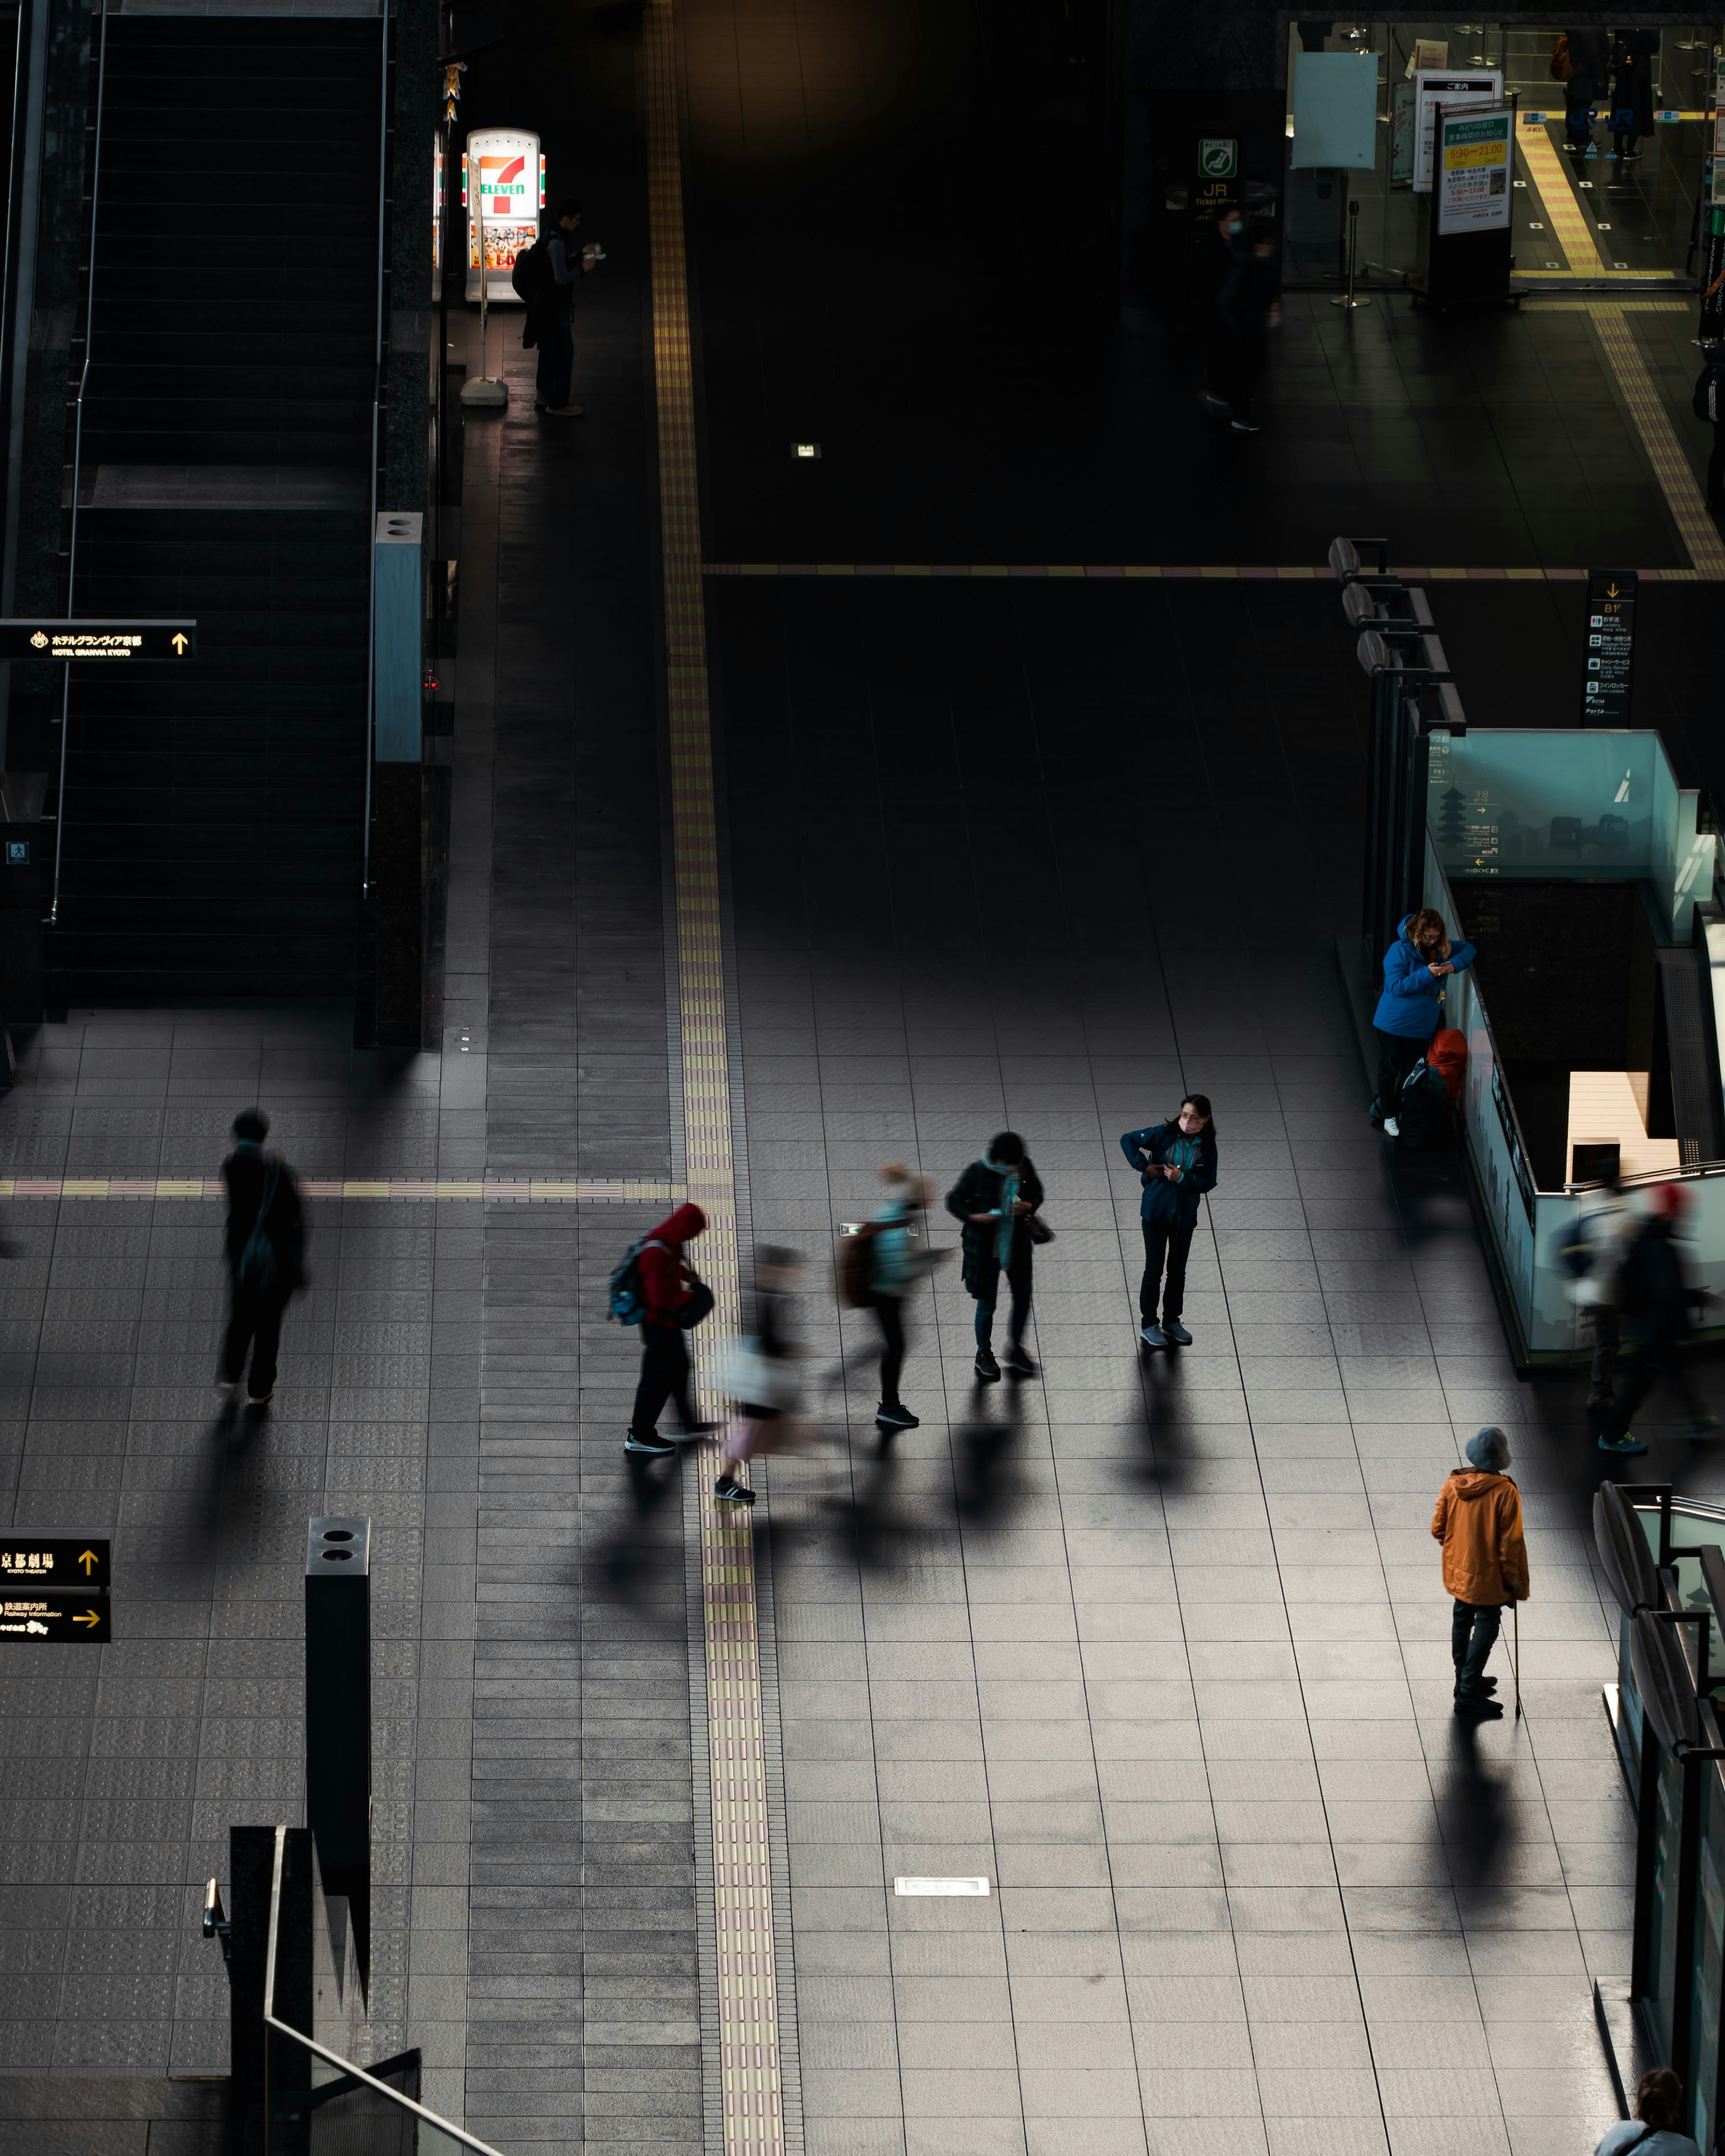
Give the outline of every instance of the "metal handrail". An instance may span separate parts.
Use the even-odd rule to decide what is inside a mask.
[[[69,540],[66,611],[69,619],[74,616],[84,407],[92,353],[106,55],[107,0],[101,0],[94,149],[92,161],[88,277],[86,288],[84,351],[74,409],[73,475]],[[56,829],[51,903],[46,925],[56,926],[61,878],[69,717],[69,689],[72,669],[69,665],[64,673],[61,721],[61,742],[55,816]]]
[[[366,536],[368,551],[368,624],[366,652],[366,718],[362,896],[369,891],[370,821],[372,804],[375,716],[376,529],[378,507],[377,465],[384,359],[383,284],[385,259],[389,87],[389,9],[387,0],[380,0],[380,116],[376,319],[368,517]]]
[[[343,2075],[351,2077],[393,2104],[447,2135],[476,2156],[501,2156],[501,2153],[377,2078],[303,2031],[278,2019],[274,2010],[280,1917],[287,1828],[280,1824],[275,1828],[262,2015],[265,2027],[298,2045]]]

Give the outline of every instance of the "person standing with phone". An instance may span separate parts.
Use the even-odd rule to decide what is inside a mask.
[[[1450,976],[1471,966],[1477,952],[1466,940],[1451,942],[1441,915],[1431,908],[1420,908],[1403,918],[1395,942],[1384,957],[1384,988],[1373,1019],[1379,1051],[1378,1089],[1372,1114],[1392,1138],[1398,1134],[1397,1112],[1404,1080],[1425,1055],[1438,1028],[1445,984]]]
[[[976,1374],[985,1381],[999,1380],[1003,1371],[992,1350],[992,1328],[1002,1275],[1007,1278],[1011,1300],[1005,1368],[1018,1377],[1034,1377],[1036,1368],[1021,1345],[1029,1319],[1032,1291],[1033,1216],[1043,1201],[1044,1190],[1019,1135],[1007,1130],[994,1136],[982,1158],[970,1163],[946,1199],[947,1210],[962,1222],[962,1278],[975,1302]]]
[[[1209,1096],[1195,1093],[1184,1098],[1176,1116],[1156,1126],[1122,1134],[1121,1150],[1142,1177],[1141,1222],[1146,1260],[1140,1287],[1141,1339],[1154,1348],[1191,1344],[1192,1337],[1181,1322],[1186,1265],[1201,1197],[1214,1188],[1218,1177],[1215,1134]],[[1158,1323],[1158,1294],[1163,1309]]]

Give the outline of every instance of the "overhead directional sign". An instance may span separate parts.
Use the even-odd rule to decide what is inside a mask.
[[[100,1592],[85,1594],[36,1594],[0,1592],[0,1641],[20,1640],[40,1643],[87,1641],[103,1642],[112,1638],[109,1594]]]
[[[44,1588],[62,1590],[86,1588],[105,1589],[110,1584],[110,1542],[105,1538],[76,1537],[44,1537],[13,1529],[0,1543],[0,1591]]]
[[[185,619],[58,620],[0,618],[0,660],[43,660],[62,663],[181,663],[195,661],[197,655],[197,622]]]

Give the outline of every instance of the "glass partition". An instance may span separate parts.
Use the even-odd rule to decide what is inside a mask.
[[[1699,1853],[1693,1892],[1694,1978],[1690,2007],[1690,2131],[1701,2148],[1713,2148],[1717,2128],[1721,2060],[1720,2023],[1725,1961],[1725,1780],[1718,1761],[1707,1764],[1697,1789]]]

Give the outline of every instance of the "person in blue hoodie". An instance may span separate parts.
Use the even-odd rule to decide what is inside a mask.
[[[1199,1198],[1214,1188],[1218,1174],[1215,1133],[1209,1097],[1194,1093],[1183,1099],[1177,1116],[1157,1125],[1122,1135],[1121,1148],[1142,1179],[1141,1223],[1145,1250],[1145,1265],[1140,1286],[1141,1338],[1152,1348],[1191,1344],[1192,1337],[1181,1322],[1186,1264],[1196,1224]],[[1161,1322],[1158,1322],[1158,1293],[1161,1300]]]
[[[1440,1023],[1445,985],[1450,975],[1470,968],[1476,954],[1475,947],[1465,941],[1450,942],[1442,916],[1432,908],[1422,908],[1407,916],[1400,924],[1397,939],[1384,959],[1384,987],[1373,1019],[1379,1051],[1378,1094],[1372,1113],[1392,1138],[1399,1133],[1396,1113],[1405,1076],[1425,1054]]]

